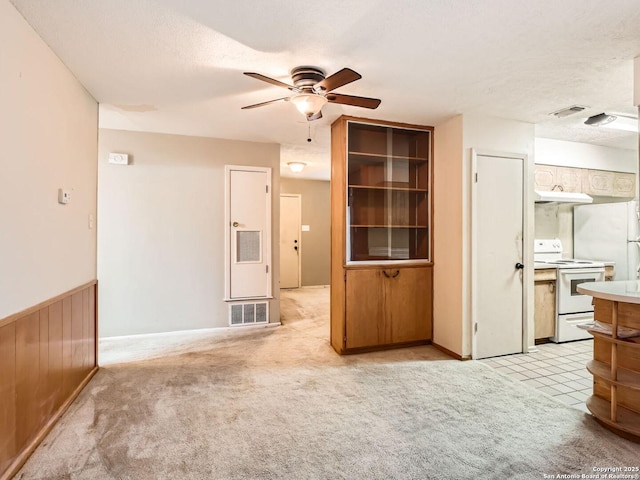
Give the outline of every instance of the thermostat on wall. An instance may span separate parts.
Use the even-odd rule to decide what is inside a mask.
[[[71,191],[62,188],[58,188],[58,203],[62,204],[66,204],[70,202],[71,196]]]
[[[118,153],[109,153],[108,162],[110,164],[124,165],[128,165],[129,163],[129,158],[128,154]]]

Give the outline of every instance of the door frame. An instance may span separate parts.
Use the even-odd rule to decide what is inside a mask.
[[[301,288],[301,279],[302,273],[301,269],[302,261],[302,205],[301,194],[297,194],[281,193],[280,197],[298,197],[299,213],[299,219],[298,223],[299,227],[298,232],[298,284],[297,288]],[[281,210],[280,223],[282,223],[283,215]],[[282,251],[280,251],[280,258],[282,258]]]
[[[477,293],[477,284],[478,258],[480,254],[477,244],[478,236],[478,216],[477,205],[478,185],[474,178],[477,173],[478,156],[518,159],[522,160],[522,190],[523,194],[522,211],[523,248],[522,253],[524,268],[522,272],[522,352],[527,353],[536,351],[534,336],[533,310],[534,306],[533,295],[533,275],[534,271],[533,252],[533,188],[532,184],[533,174],[533,163],[527,154],[477,149],[471,148],[471,228],[470,256],[471,272],[471,321],[470,329],[472,352],[472,359],[477,358],[477,337],[475,333],[475,327],[478,316],[477,311],[478,304]]]
[[[265,173],[267,190],[265,210],[266,209],[265,229],[263,241],[266,247],[267,255],[265,262],[268,267],[268,271],[267,292],[265,297],[254,297],[268,300],[273,298],[272,292],[273,276],[272,223],[272,169],[269,167],[262,167],[235,165],[224,165],[225,185],[225,194],[224,217],[225,225],[224,232],[225,238],[224,245],[225,253],[224,270],[225,274],[224,287],[224,301],[230,302],[244,300],[240,298],[231,298],[231,230],[231,219],[230,215],[231,201],[231,171],[244,171]]]

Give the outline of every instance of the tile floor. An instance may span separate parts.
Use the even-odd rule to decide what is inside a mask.
[[[526,354],[517,354],[480,360],[512,378],[522,381],[576,408],[588,412],[584,402],[592,393],[592,377],[586,369],[586,363],[593,357],[593,339],[579,341],[560,344],[551,343],[538,345],[539,352]]]

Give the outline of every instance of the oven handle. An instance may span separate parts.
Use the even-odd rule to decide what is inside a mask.
[[[579,275],[588,274],[596,274],[600,273],[604,274],[605,270],[604,267],[586,267],[584,268],[569,268],[561,269],[563,268],[558,269],[558,273],[562,275],[575,274]]]

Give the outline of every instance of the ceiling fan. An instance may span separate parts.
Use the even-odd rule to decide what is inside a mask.
[[[343,69],[326,78],[323,69],[312,66],[298,66],[291,71],[292,85],[287,84],[255,72],[244,72],[245,75],[282,87],[294,92],[294,95],[243,107],[242,109],[256,108],[280,101],[291,101],[301,113],[310,121],[322,118],[321,108],[328,102],[374,109],[380,105],[382,100],[378,99],[333,93],[335,89],[362,78],[360,74],[348,68]]]

